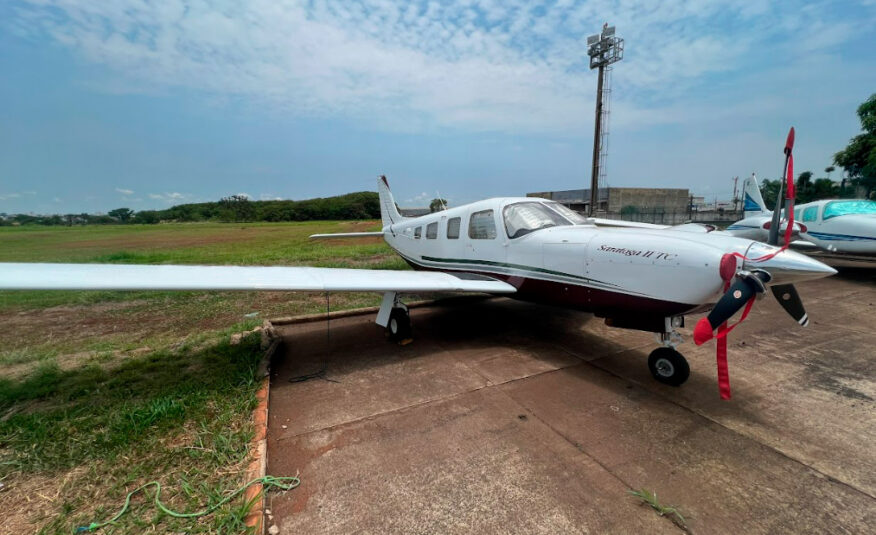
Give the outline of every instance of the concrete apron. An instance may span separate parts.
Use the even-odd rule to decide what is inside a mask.
[[[285,343],[273,368],[268,435],[268,474],[302,476],[301,488],[268,499],[280,533],[399,532],[468,532],[583,533],[678,532],[679,528],[626,494],[630,487],[657,491],[660,502],[679,506],[691,531],[703,533],[865,532],[876,524],[874,422],[873,318],[876,289],[872,281],[836,278],[799,287],[814,323],[807,329],[799,329],[769,297],[758,303],[751,318],[731,335],[729,357],[734,400],[722,403],[715,384],[714,345],[681,347],[691,363],[692,377],[682,388],[665,387],[651,380],[645,362],[654,342],[650,334],[608,328],[590,315],[502,300],[414,309],[415,343],[402,347],[387,343],[370,315],[332,320],[327,351],[324,321],[278,328]],[[318,370],[327,356],[326,379],[291,384],[288,378]]]

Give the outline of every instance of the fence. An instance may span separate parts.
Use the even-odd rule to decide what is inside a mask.
[[[640,209],[632,213],[622,213],[612,212],[595,214],[598,218],[667,225],[676,225],[691,222],[714,224],[723,226],[743,218],[743,212],[730,210],[726,211],[675,211],[656,208],[654,209]]]

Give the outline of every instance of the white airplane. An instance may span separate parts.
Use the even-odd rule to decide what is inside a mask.
[[[792,232],[792,246],[812,248],[816,247],[830,252],[860,255],[876,255],[876,202],[862,199],[821,200],[795,206],[794,211],[794,224]],[[735,236],[762,241],[768,241],[773,211],[767,209],[760,192],[756,176],[752,174],[743,184],[745,218],[729,226],[726,231]],[[787,220],[783,218],[780,228],[780,240],[787,227]]]
[[[702,227],[687,225],[666,229],[601,227],[557,202],[534,198],[494,198],[415,218],[401,217],[385,177],[378,178],[378,187],[383,228],[379,232],[321,235],[312,238],[342,238],[381,235],[416,271],[281,267],[0,263],[0,290],[278,290],[332,292],[369,291],[385,294],[375,321],[397,339],[411,336],[410,317],[400,294],[447,291],[487,293],[592,312],[611,326],[657,332],[660,345],[647,359],[652,375],[663,383],[679,386],[689,377],[689,364],[675,348],[682,340],[676,329],[683,326],[685,315],[713,310],[699,322],[694,337],[698,344],[706,340],[738,310],[771,285],[782,306],[803,325],[807,317],[792,283],[833,275],[835,270],[804,255],[751,240],[709,232]]]

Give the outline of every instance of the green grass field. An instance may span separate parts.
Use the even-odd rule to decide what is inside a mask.
[[[161,499],[177,510],[194,510],[218,501],[241,484],[252,433],[249,420],[257,387],[256,368],[262,356],[257,335],[246,337],[240,345],[229,344],[230,334],[254,328],[266,318],[324,311],[323,295],[283,292],[0,292],[0,421],[0,496],[4,533],[70,533],[78,526],[109,518],[122,503],[128,490],[154,479],[166,487]],[[293,265],[403,269],[407,266],[379,239],[309,242],[311,233],[376,230],[378,222],[347,221],[270,224],[180,224],[74,227],[0,227],[0,261]],[[131,512],[103,533],[242,533],[246,505],[237,499],[206,519],[181,520],[162,515],[138,497]],[[332,309],[375,305],[380,297],[372,294],[337,294],[332,297]]]

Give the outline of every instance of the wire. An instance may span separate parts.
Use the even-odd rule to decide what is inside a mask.
[[[330,382],[339,383],[339,381],[326,377],[327,367],[331,341],[330,332],[330,293],[326,291],[326,351],[323,359],[321,368],[318,371],[293,377],[289,379],[289,383],[294,383],[305,382],[312,379],[321,379]]]
[[[153,502],[160,511],[174,518],[195,518],[208,515],[240,494],[253,484],[262,483],[265,490],[272,487],[287,491],[295,488],[300,485],[300,479],[294,476],[288,477],[276,477],[268,475],[251,481],[239,488],[222,500],[202,511],[191,513],[180,513],[167,508],[160,500],[162,485],[157,481],[152,481],[137,488],[127,494],[124,505],[118,513],[109,520],[102,522],[93,522],[86,526],[77,527],[76,533],[95,531],[115,522],[129,511],[132,495],[145,490],[151,486],[155,486],[156,490]]]

